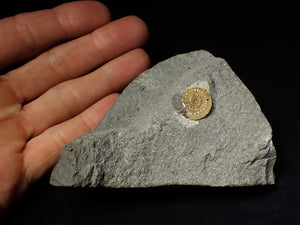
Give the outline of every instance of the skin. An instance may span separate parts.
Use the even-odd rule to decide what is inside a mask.
[[[23,65],[0,76],[0,215],[6,209],[35,181],[55,165],[65,144],[96,127],[105,113],[118,97],[120,91],[139,74],[149,67],[149,57],[143,50],[138,48],[147,40],[148,34],[147,26],[142,20],[134,16],[125,17],[111,22],[109,10],[102,3],[91,1],[78,1],[64,4],[53,9],[21,14],[0,20],[0,70],[18,63],[27,61]]]

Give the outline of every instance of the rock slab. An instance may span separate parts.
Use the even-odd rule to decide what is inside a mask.
[[[59,161],[51,173],[50,184],[57,186],[95,186],[118,187],[143,187],[167,185],[241,186],[274,184],[273,168],[276,158],[276,152],[272,142],[272,130],[254,97],[223,59],[215,57],[206,51],[201,50],[185,54],[178,55],[160,63],[140,75],[126,88],[95,129],[78,138],[64,147]],[[208,116],[198,121],[191,120],[182,116],[182,96],[185,90],[191,87],[199,87],[204,88],[210,93],[213,103],[212,109]]]

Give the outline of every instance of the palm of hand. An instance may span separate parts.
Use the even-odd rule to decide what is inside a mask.
[[[108,10],[101,3],[84,1],[65,4],[54,9],[20,15],[0,21],[0,69],[18,62],[36,57],[22,66],[5,74],[0,77],[0,207],[5,208],[27,189],[28,185],[39,178],[56,163],[63,145],[95,127],[118,96],[117,92],[123,88],[140,73],[149,66],[149,60],[147,55],[142,49],[135,49],[147,39],[147,28],[141,20],[133,16],[127,17],[108,23],[110,19]],[[68,39],[74,40],[55,46],[58,43]]]

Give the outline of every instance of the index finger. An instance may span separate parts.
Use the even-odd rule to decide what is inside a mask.
[[[28,13],[21,14],[0,20],[0,69],[18,62],[29,59],[35,56],[59,42],[86,34],[110,21],[110,14],[107,8],[101,3],[94,1],[78,1],[76,2],[67,3],[52,9],[44,10]]]

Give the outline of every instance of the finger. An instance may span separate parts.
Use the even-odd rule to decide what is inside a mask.
[[[149,67],[149,57],[142,49],[135,49],[109,62],[90,74],[82,77],[64,82],[56,86],[35,100],[24,106],[21,115],[25,118],[24,122],[29,121],[25,126],[28,130],[24,133],[31,135],[29,137],[36,136],[49,127],[56,124],[71,118],[79,113],[100,99],[109,94],[119,91],[138,75]]]
[[[148,35],[147,28],[144,22],[135,16],[129,16],[112,22],[96,30],[90,34],[59,46],[41,55],[32,61],[20,68],[8,74],[16,94],[21,102],[26,102],[38,96],[43,93],[51,87],[61,82],[84,74],[113,58],[139,46],[144,43]]]
[[[107,110],[108,110],[115,101],[119,95],[117,94],[112,94],[102,99],[75,117],[62,123],[52,127],[48,129],[38,136],[30,140],[26,146],[23,154],[24,156],[25,177],[27,178],[30,183],[36,180],[40,177],[56,163],[60,155],[62,149],[65,144],[69,143],[77,137],[95,128],[102,118]]]
[[[37,11],[38,12],[25,13],[21,14],[1,20],[0,21],[0,69],[17,62],[28,59],[47,49],[54,44],[61,41],[83,35],[90,32],[100,26],[106,23],[110,20],[110,15],[108,9],[101,3],[94,1],[76,1],[78,2],[67,3],[52,9]]]

